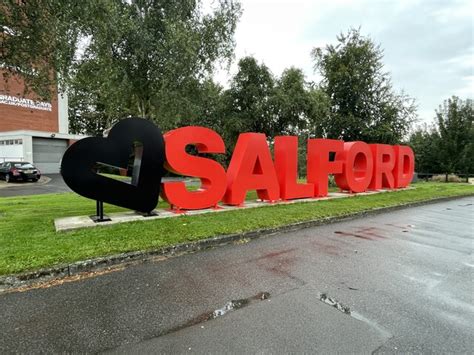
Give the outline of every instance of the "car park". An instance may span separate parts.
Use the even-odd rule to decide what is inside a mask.
[[[4,179],[7,183],[12,181],[19,180],[26,181],[31,180],[35,182],[39,180],[41,176],[41,171],[32,164],[28,162],[14,162],[5,162],[0,165],[0,178]]]

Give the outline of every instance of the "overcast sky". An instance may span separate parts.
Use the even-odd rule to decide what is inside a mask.
[[[308,80],[319,81],[319,76],[314,72],[310,54],[312,47],[324,47],[327,43],[336,43],[336,37],[341,31],[346,32],[350,27],[361,28],[362,34],[369,36],[384,49],[385,70],[391,74],[394,87],[397,91],[403,90],[417,101],[420,121],[430,122],[434,116],[434,110],[445,99],[454,94],[463,98],[472,98],[474,90],[473,58],[473,25],[474,1],[469,0],[297,0],[242,0],[243,14],[236,30],[236,60],[229,73],[219,72],[216,77],[223,85],[236,70],[236,62],[241,57],[251,55],[264,62],[275,75],[280,75],[283,69],[292,66],[303,68]]]

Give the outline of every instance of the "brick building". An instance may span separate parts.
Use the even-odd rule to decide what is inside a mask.
[[[83,136],[69,134],[68,108],[67,95],[55,94],[50,102],[38,100],[33,93],[24,95],[24,84],[20,77],[10,77],[8,83],[4,81],[0,70],[0,163],[4,161],[28,161],[36,165],[44,174],[53,173],[58,173],[62,156],[69,145],[76,140],[83,138]]]

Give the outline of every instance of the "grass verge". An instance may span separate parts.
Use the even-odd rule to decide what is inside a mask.
[[[270,205],[266,207],[192,216],[182,216],[174,218],[135,222],[57,233],[54,229],[53,219],[61,217],[92,214],[95,209],[95,202],[71,193],[0,198],[0,275],[11,274],[96,257],[131,251],[155,249],[175,244],[203,239],[217,235],[244,232],[264,228],[272,228],[298,222],[352,214],[358,212],[444,197],[470,195],[474,194],[474,186],[466,184],[432,183],[416,183],[416,189],[366,196],[356,196],[349,198],[288,205]],[[105,212],[116,212],[124,209],[105,204]],[[160,208],[165,205],[161,201]]]

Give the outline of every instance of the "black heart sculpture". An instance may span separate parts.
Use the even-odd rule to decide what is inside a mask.
[[[75,192],[85,197],[146,213],[150,212],[157,206],[160,189],[161,178],[165,171],[163,166],[165,159],[164,140],[160,129],[153,123],[145,119],[133,117],[124,119],[115,124],[106,138],[96,137],[90,137],[82,139],[71,145],[64,154],[61,164],[61,174],[66,184]],[[132,147],[138,143],[142,147],[135,156],[134,172],[131,184],[102,176],[96,173],[97,164],[109,165],[116,167],[127,168]]]

